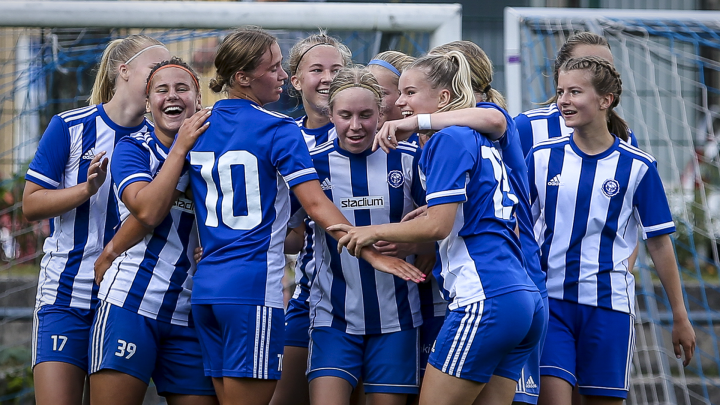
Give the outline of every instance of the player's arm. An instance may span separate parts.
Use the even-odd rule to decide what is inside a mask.
[[[137,244],[149,233],[152,232],[153,228],[147,227],[139,221],[134,216],[129,215],[113,238],[105,247],[94,264],[95,282],[99,285],[113,261],[121,254]]]
[[[309,216],[324,229],[336,224],[343,224],[350,227],[349,223],[339,210],[325,195],[320,187],[320,183],[316,180],[311,180],[293,186],[292,190]],[[357,249],[356,256],[361,257],[372,265],[375,269],[395,275],[403,279],[418,282],[424,280],[425,275],[416,268],[403,260],[383,255],[370,246]],[[329,230],[328,232],[333,238],[338,239],[346,233],[341,230]]]
[[[647,238],[648,251],[652,259],[661,282],[667,294],[673,316],[672,341],[675,354],[678,359],[684,353],[683,365],[687,366],[693,357],[696,344],[695,333],[690,323],[683,299],[678,269],[672,243],[668,234]]]
[[[305,225],[295,227],[289,229],[284,242],[284,254],[295,254],[299,253],[303,246],[304,241],[304,237]]]

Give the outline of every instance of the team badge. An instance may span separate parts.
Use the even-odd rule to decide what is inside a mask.
[[[401,187],[404,183],[404,177],[401,171],[399,170],[393,170],[388,173],[387,181],[393,188],[397,188]]]
[[[603,182],[602,186],[602,190],[605,195],[609,197],[612,197],[618,194],[620,190],[620,188],[619,184],[616,180],[612,179],[608,179]]]

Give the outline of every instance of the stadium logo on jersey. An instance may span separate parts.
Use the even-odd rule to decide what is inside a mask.
[[[560,186],[560,174],[558,174],[552,178],[547,184],[549,186]]]
[[[82,159],[85,160],[91,160],[95,158],[94,150],[92,149],[90,149],[82,155]]]
[[[340,200],[340,208],[343,209],[357,210],[360,209],[377,209],[384,208],[384,196],[368,196],[366,197],[350,197],[344,198]]]
[[[324,191],[332,190],[333,188],[333,187],[329,179],[327,178],[319,185],[321,185],[321,189]]]
[[[616,180],[612,179],[606,179],[602,185],[602,190],[604,194],[608,197],[612,197],[618,194],[620,189],[619,183]]]
[[[180,196],[175,202],[173,208],[174,209],[178,209],[184,212],[190,213],[194,213],[194,206],[192,201],[182,196]]]
[[[399,170],[393,170],[388,173],[388,175],[387,180],[389,185],[393,187],[394,188],[398,188],[402,186],[404,182],[404,177],[401,171]]]

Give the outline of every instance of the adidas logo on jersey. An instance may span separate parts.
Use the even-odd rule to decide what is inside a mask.
[[[95,158],[94,150],[92,149],[90,149],[82,155],[82,159],[87,160],[91,160]]]
[[[321,184],[321,188],[324,192],[325,191],[333,189],[333,187],[331,183],[327,177]]]
[[[552,178],[547,184],[549,186],[560,186],[560,174],[558,174]]]
[[[533,376],[530,376],[525,383],[526,389],[536,389],[538,388],[532,377]]]

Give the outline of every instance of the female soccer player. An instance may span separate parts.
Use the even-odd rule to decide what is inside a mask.
[[[335,128],[328,115],[328,90],[331,82],[339,70],[351,63],[351,54],[348,48],[337,40],[321,31],[296,43],[290,51],[289,64],[291,91],[301,98],[306,115],[296,120],[302,132],[308,150],[335,138],[336,134]],[[285,344],[283,360],[283,372],[272,399],[271,405],[298,405],[309,404],[308,382],[305,373],[307,368],[310,318],[308,305],[310,289],[318,254],[313,245],[313,221],[308,218],[300,218],[301,222],[288,234],[288,240],[297,239],[300,250],[295,268],[295,279],[296,287],[285,314]]]
[[[420,404],[472,404],[493,374],[507,378],[509,390],[513,390],[521,369],[540,337],[543,325],[541,298],[525,270],[515,228],[514,211],[517,200],[510,189],[505,168],[498,152],[487,138],[467,127],[449,127],[433,135],[423,149],[419,168],[426,178],[428,207],[426,215],[404,223],[352,228],[345,225],[336,225],[328,229],[349,231],[338,242],[338,246],[346,246],[350,252],[357,253],[357,248],[382,240],[401,242],[439,241],[437,252],[440,263],[432,270],[449,302],[450,312],[443,325],[430,356],[420,395]],[[400,81],[401,95],[398,101],[407,116],[417,115],[421,129],[427,129],[425,114],[474,106],[475,100],[470,82],[470,69],[464,56],[455,50],[443,55],[432,54],[419,59],[404,71]]]
[[[421,323],[420,304],[417,285],[376,270],[365,260],[355,258],[347,252],[338,253],[335,240],[327,236],[324,228],[315,226],[315,247],[323,260],[319,262],[310,297],[311,326],[310,357],[308,363],[311,403],[318,405],[349,403],[352,392],[361,378],[368,402],[376,404],[405,404],[407,395],[418,393],[417,327]],[[370,150],[376,132],[382,106],[382,89],[367,68],[356,67],[342,70],[330,85],[329,102],[331,118],[337,129],[338,138],[311,151],[312,158],[327,195],[352,224],[365,225],[399,222],[403,216],[425,201],[417,169],[419,154],[416,144],[402,143],[391,153]]]
[[[89,363],[88,358],[90,330],[97,298],[97,290],[93,283],[93,264],[105,245],[113,236],[118,216],[107,173],[107,167],[116,143],[124,136],[148,131],[149,125],[145,120],[145,81],[150,70],[155,64],[170,57],[168,50],[158,41],[143,35],[133,35],[110,43],[103,54],[90,100],[91,106],[68,111],[53,117],[41,140],[35,156],[27,172],[23,200],[23,212],[30,221],[51,218],[51,234],[44,243],[45,255],[41,263],[33,328],[32,349],[37,404],[78,404],[82,402],[83,386]]]
[[[368,62],[367,68],[377,80],[383,91],[383,107],[380,118],[379,127],[386,121],[402,119],[403,117],[400,109],[395,103],[400,93],[398,88],[399,78],[404,68],[414,61],[415,58],[398,51],[385,51],[376,55],[373,59]]]
[[[536,229],[541,229],[541,264],[547,271],[547,286],[550,299],[550,322],[541,361],[542,384],[539,403],[569,405],[573,387],[577,384],[586,404],[621,404],[627,395],[634,342],[634,278],[627,266],[627,261],[637,244],[636,227],[640,227],[661,281],[667,293],[673,314],[673,345],[678,359],[684,351],[684,365],[688,364],[694,353],[695,337],[684,307],[675,257],[669,236],[675,229],[662,184],[653,157],[621,141],[627,137],[627,124],[612,110],[619,104],[622,87],[620,76],[608,60],[596,57],[569,59],[558,70],[557,104],[567,124],[574,132],[569,136],[548,140],[535,146],[528,157],[531,198]]]
[[[99,260],[114,260],[100,286],[99,297],[100,301],[92,329],[92,342],[90,376],[92,402],[106,404],[141,404],[151,377],[160,395],[166,396],[169,404],[217,404],[211,379],[204,374],[200,347],[190,314],[190,299],[194,262],[190,256],[198,241],[192,203],[184,194],[188,179],[178,184],[186,156],[196,139],[207,127],[204,122],[211,111],[205,110],[194,115],[201,107],[197,75],[182,60],[174,58],[156,65],[147,81],[147,103],[153,117],[155,131],[126,137],[118,143],[111,166],[113,186],[116,191],[123,226],[111,243],[107,245]],[[148,228],[140,227],[133,245],[120,241],[131,217]],[[124,253],[111,252],[110,246]]]
[[[218,396],[222,404],[268,404],[281,371],[284,337],[284,319],[281,281],[284,266],[283,245],[289,212],[289,187],[312,219],[324,228],[332,224],[348,222],[323,193],[300,130],[294,121],[287,117],[261,108],[264,104],[278,100],[287,75],[281,67],[282,55],[274,37],[257,28],[244,28],[229,34],[220,46],[215,60],[216,76],[210,84],[214,92],[227,91],[229,98],[217,102],[209,119],[210,126],[189,153],[191,181],[201,243],[205,251],[194,278],[192,309],[202,348],[206,374],[212,376]],[[399,275],[406,279],[421,280],[422,274],[406,262],[381,255],[373,249],[365,249],[362,254],[375,268]]]

